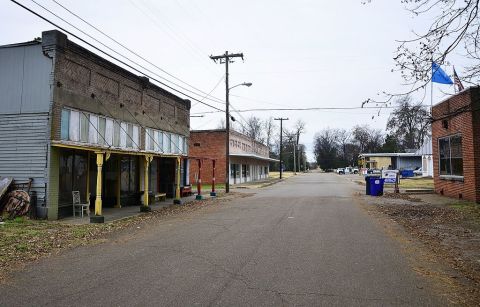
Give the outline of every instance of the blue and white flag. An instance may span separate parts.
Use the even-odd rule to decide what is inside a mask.
[[[449,76],[445,73],[439,65],[434,62],[432,62],[432,77],[431,81],[434,82],[442,84],[453,84],[453,82]]]

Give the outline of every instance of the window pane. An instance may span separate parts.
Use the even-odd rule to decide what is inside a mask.
[[[125,123],[121,123],[120,128],[120,147],[125,148],[127,147],[127,138],[128,140],[127,133],[127,124]]]
[[[120,146],[120,125],[118,121],[114,121],[113,126],[114,133],[113,138],[113,146],[118,147]]]
[[[108,146],[111,146],[113,143],[113,132],[114,134],[113,127],[113,120],[111,119],[107,119],[106,122],[105,138]]]
[[[90,115],[89,126],[89,143],[96,144],[98,143],[98,131],[97,133],[98,127],[98,116],[92,115]]]
[[[165,137],[164,139],[165,141],[164,143],[165,153],[171,153],[171,137],[170,133],[164,133]]]
[[[439,158],[440,164],[439,162],[440,175],[449,175],[450,173],[450,158],[449,139],[447,138],[442,138],[444,139],[439,139]]]
[[[164,151],[163,146],[163,133],[159,131],[158,134],[157,140],[159,148],[159,151],[162,152]]]
[[[153,149],[155,152],[159,152],[160,150],[158,141],[159,137],[159,131],[154,131],[153,135],[152,135],[154,142],[153,142],[154,144]]]
[[[88,142],[88,135],[89,121],[88,123],[89,118],[88,117],[89,115],[83,112],[81,112],[80,117],[80,141],[83,142]]]
[[[139,149],[140,144],[139,127],[135,125],[133,125],[132,135],[133,141],[133,148],[138,149]]]
[[[70,111],[70,116],[69,135],[69,140],[74,141],[79,141],[79,131],[80,125],[79,112],[75,111]]]
[[[126,146],[127,148],[131,148],[133,145],[132,138],[133,140],[133,125],[131,124],[127,124],[127,129]]]
[[[451,161],[451,174],[454,175],[459,176],[463,176],[463,159],[461,158],[452,158]]]
[[[450,138],[451,157],[452,158],[462,158],[462,137],[460,136],[454,136]]]
[[[64,140],[68,140],[69,138],[69,126],[70,110],[67,110],[63,109],[61,115],[61,139]]]
[[[98,131],[99,129],[98,143],[101,145],[105,145],[105,139],[106,123],[106,119],[102,117],[100,118],[99,119],[99,124]]]

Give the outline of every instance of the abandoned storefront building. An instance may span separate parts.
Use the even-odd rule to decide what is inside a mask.
[[[267,179],[269,175],[269,162],[278,162],[278,160],[269,158],[269,150],[267,146],[250,138],[243,134],[236,131],[230,130],[230,144],[229,148],[230,154],[229,172],[230,176],[229,180],[230,184],[235,184]],[[217,183],[225,183],[226,153],[226,129],[216,129],[214,130],[192,130],[190,136],[190,157],[207,157],[211,160],[202,164],[201,177],[203,183],[211,183],[213,178],[213,165],[212,161],[215,160],[215,179]],[[191,162],[190,165],[190,182],[196,182],[199,174],[199,167],[198,163]]]
[[[138,76],[114,64],[69,40],[66,35],[58,31],[42,32],[42,38],[30,42],[10,45],[0,46],[0,176],[18,179],[33,178],[33,190],[37,196],[37,206],[45,207],[49,220],[72,215],[72,191],[79,191],[81,203],[88,203],[95,215],[91,216],[92,221],[103,221],[102,206],[117,207],[141,204],[143,209],[148,209],[148,204],[156,198],[179,197],[179,187],[188,184],[188,162],[186,158],[188,149],[190,101],[181,98],[153,84],[145,77]]]
[[[440,194],[456,198],[480,202],[480,108],[480,88],[477,86],[466,89],[434,105],[432,109],[432,130],[435,191]]]

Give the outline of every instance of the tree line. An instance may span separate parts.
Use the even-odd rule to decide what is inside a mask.
[[[264,120],[255,116],[251,116],[247,118],[237,119],[233,122],[230,122],[230,128],[247,136],[252,139],[261,143],[267,146],[269,150],[269,157],[275,159],[280,159],[280,128],[272,116]],[[297,120],[291,129],[283,127],[282,156],[284,170],[293,171],[303,171],[308,167],[306,151],[306,146],[300,142],[301,135],[305,133],[305,124],[302,120]],[[279,163],[270,163],[270,171],[279,171]],[[217,127],[221,129],[225,129],[225,123],[223,119]]]
[[[324,169],[329,169],[341,167],[357,165],[358,155],[362,153],[410,152],[418,149],[428,137],[430,133],[430,115],[427,109],[420,103],[414,103],[411,96],[402,96],[395,101],[396,105],[387,122],[385,134],[379,129],[374,129],[366,125],[356,125],[351,130],[341,129],[326,128],[317,133],[314,138],[314,153],[317,165]]]

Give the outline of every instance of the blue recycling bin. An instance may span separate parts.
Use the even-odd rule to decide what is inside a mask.
[[[366,176],[365,174],[365,195],[371,195],[371,179],[378,179],[381,177],[376,175],[367,174]]]
[[[369,177],[370,189],[370,195],[373,196],[379,196],[383,195],[384,181],[386,179],[382,178],[374,177]]]
[[[402,178],[413,177],[414,177],[414,173],[413,170],[402,170],[401,173]]]

